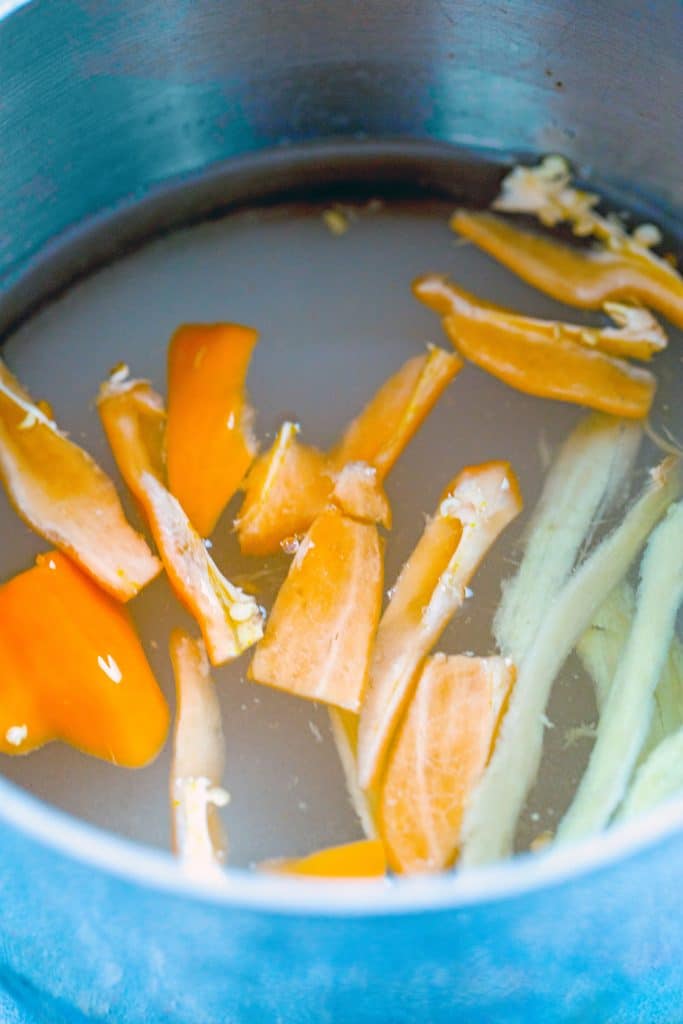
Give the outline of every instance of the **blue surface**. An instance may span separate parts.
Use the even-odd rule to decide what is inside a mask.
[[[20,283],[41,251],[81,224],[240,154],[293,142],[406,135],[509,153],[562,150],[597,180],[626,186],[635,180],[671,213],[682,205],[681,58],[682,5],[676,0],[606,3],[595,0],[489,0],[384,0],[279,2],[180,0],[162,2],[35,0],[0,21],[0,322],[21,312]],[[117,874],[113,852],[111,869],[84,863],[57,838],[68,828],[46,813],[40,841],[20,821],[11,787],[0,785],[0,1024],[293,1024],[578,1022],[592,1024],[675,1024],[683,1019],[683,836],[678,829],[632,855],[517,894],[460,901],[446,881],[435,884],[421,911],[392,911],[388,898],[351,913],[273,910],[233,897],[212,901]]]
[[[599,870],[573,882],[508,899],[485,901],[473,906],[413,913],[368,915],[271,913],[254,908],[217,906],[116,879],[15,834],[4,837],[0,849],[0,896],[5,986],[25,1003],[27,1016],[18,1015],[16,1024],[82,1024],[85,1020],[118,1024],[229,1024],[246,1021],[273,1024],[335,1024],[348,1021],[378,1024],[531,1022],[598,1022],[604,1024],[672,1024],[683,1019],[682,918],[680,910],[681,840],[678,836],[611,868]]]

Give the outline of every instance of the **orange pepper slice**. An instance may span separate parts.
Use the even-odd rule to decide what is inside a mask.
[[[331,507],[316,518],[300,545],[272,609],[263,639],[257,647],[248,674],[253,681],[272,686],[311,700],[317,700],[358,711],[367,682],[371,649],[381,609],[383,572],[381,544],[375,526],[352,519]]]
[[[431,348],[425,353],[409,360],[380,389],[363,411],[348,427],[339,443],[326,455],[313,448],[299,444],[297,439],[298,427],[290,423],[284,425],[271,449],[256,460],[247,479],[245,501],[239,514],[236,525],[242,551],[249,554],[271,554],[284,541],[305,531],[319,512],[324,508],[333,489],[335,479],[348,462],[362,462],[375,469],[378,483],[382,481],[447,386],[463,365],[458,357],[439,348]],[[389,509],[382,520],[390,524]]]
[[[386,859],[382,842],[376,839],[357,841],[326,848],[299,859],[285,859],[268,861],[260,865],[261,870],[282,874],[329,878],[362,878],[383,877],[386,873]]]
[[[229,582],[220,572],[178,501],[165,486],[162,454],[165,425],[165,415],[162,400],[146,381],[111,379],[102,386],[98,400],[99,413],[117,464],[125,481],[146,515],[170,582],[178,598],[198,622],[212,663],[217,665],[235,657],[258,640],[262,634],[262,615],[254,599]]]
[[[358,732],[358,779],[363,790],[370,790],[378,784],[387,750],[417,680],[422,663],[465,598],[467,587],[483,558],[502,531],[521,511],[522,501],[516,476],[507,462],[490,462],[462,469],[444,492],[435,516],[429,521],[416,547],[401,571],[390,601],[381,619],[373,652],[368,690],[361,708]]]
[[[378,821],[390,866],[400,873],[441,871],[453,862],[458,848],[465,808],[469,797],[481,778],[490,755],[502,709],[515,679],[515,669],[509,661],[499,657],[483,658],[460,656],[447,657],[441,654],[427,660],[391,751],[378,802]]]
[[[297,439],[300,427],[289,421],[283,424],[272,447],[255,461],[246,481],[244,501],[235,524],[242,552],[251,555],[266,555],[275,552],[286,539],[302,536],[325,505],[332,488],[332,479],[326,472],[325,456],[315,448],[303,445]]]
[[[491,305],[439,278],[430,277],[417,280],[413,288],[416,296],[440,312],[447,311],[442,324],[451,341],[467,359],[516,389],[534,395],[583,405],[621,417],[641,419],[648,414],[656,392],[656,379],[651,373],[586,345],[572,334],[581,332],[580,328],[523,318]]]
[[[561,302],[582,308],[599,309],[607,300],[636,299],[660,312],[678,327],[683,327],[683,280],[678,272],[666,262],[643,248],[625,247],[618,250],[602,249],[579,250],[566,245],[552,238],[523,230],[506,220],[490,213],[458,210],[450,220],[451,228],[477,245],[530,284]]]
[[[220,705],[210,673],[205,647],[183,630],[177,629],[171,633],[170,652],[176,683],[177,706],[170,785],[170,791],[173,849],[191,873],[202,877],[212,873],[226,861],[228,848],[227,839],[217,810],[228,802],[228,794],[220,787],[226,764]]]
[[[198,533],[205,538],[212,532],[221,513],[240,485],[257,451],[257,446],[251,432],[252,413],[245,396],[245,383],[250,360],[258,335],[254,329],[236,324],[219,323],[215,324],[187,324],[178,328],[171,339],[168,356],[168,416],[166,434],[166,452],[169,489],[178,499]]]
[[[153,759],[162,747],[168,730],[169,712],[126,611],[64,555],[54,551],[39,557],[36,566],[22,573],[0,587],[0,751],[7,754],[27,753],[53,740],[61,740],[91,755],[124,767],[141,767]]]
[[[539,336],[551,341],[564,340],[611,355],[647,360],[667,347],[667,336],[653,316],[643,307],[616,302],[605,302],[604,309],[616,322],[617,326],[597,328],[524,316],[474,296],[441,275],[431,274],[418,278],[412,286],[417,298],[442,316],[464,317],[495,329],[507,330],[516,334]]]
[[[161,571],[161,565],[144,540],[127,522],[114,484],[88,454],[62,434],[48,415],[37,406],[0,359],[0,474],[13,505],[22,519],[40,535],[65,552],[106,590],[122,602],[131,598]]]
[[[347,428],[341,440],[329,453],[329,461],[337,472],[350,462],[363,462],[376,469],[379,479],[383,481],[395,462],[419,428],[447,386],[463,365],[458,358],[438,347],[430,346],[426,353],[409,359],[390,379],[386,381],[359,415]]]

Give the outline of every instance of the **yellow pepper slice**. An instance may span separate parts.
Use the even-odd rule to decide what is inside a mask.
[[[378,784],[388,748],[415,685],[423,662],[466,597],[466,589],[484,556],[502,531],[520,512],[522,503],[516,476],[507,462],[492,462],[465,468],[447,487],[435,515],[428,523],[420,540],[402,570],[379,626],[371,663],[369,687],[361,708],[358,735],[358,777],[362,789],[369,790]]]
[[[419,278],[414,282],[413,291],[417,298],[442,316],[464,316],[490,326],[526,335],[537,335],[551,341],[564,340],[611,355],[646,360],[667,347],[668,339],[657,320],[644,307],[622,302],[606,302],[603,310],[615,321],[615,326],[603,327],[592,327],[524,316],[473,296],[442,275],[430,274]]]
[[[149,666],[126,610],[65,556],[57,551],[39,556],[36,566],[0,586],[0,751],[6,754],[25,754],[53,740],[61,740],[91,755],[124,767],[140,767],[154,759],[165,741],[169,720],[168,707]]]
[[[0,359],[0,475],[14,507],[23,520],[39,534],[66,553],[106,590],[122,602],[131,598],[161,571],[161,565],[144,540],[127,522],[114,484],[88,454],[65,436],[22,387]]]
[[[98,400],[99,413],[116,461],[127,485],[140,504],[147,518],[170,582],[177,596],[199,624],[212,664],[217,665],[235,657],[258,640],[262,634],[262,615],[254,599],[229,582],[220,572],[178,501],[165,486],[162,452],[165,427],[165,414],[162,401],[146,381],[111,379],[102,386]]]
[[[319,850],[303,858],[289,860],[285,859],[266,862],[260,866],[262,870],[283,874],[338,879],[383,877],[386,873],[386,859],[382,842],[376,840],[361,840]]]
[[[214,324],[187,324],[178,328],[171,339],[168,356],[168,416],[166,434],[166,451],[169,488],[180,503],[200,536],[205,537],[211,534],[221,513],[240,485],[257,451],[257,446],[251,432],[252,413],[245,396],[245,382],[250,360],[258,335],[254,329],[236,324],[218,323]]]
[[[463,356],[519,391],[543,397],[562,400],[586,406],[618,416],[639,419],[647,415],[652,404],[656,389],[656,378],[650,373],[586,344],[586,339],[600,343],[599,332],[581,337],[581,328],[520,317],[483,301],[442,278],[428,277],[415,281],[414,292],[418,298],[444,315],[443,328]]]
[[[284,541],[303,534],[325,505],[333,486],[331,477],[326,471],[325,456],[315,448],[301,444],[298,440],[299,426],[289,421],[283,424],[272,447],[255,461],[246,481],[244,501],[235,524],[243,553],[251,555],[266,555],[277,551]]]
[[[451,228],[477,245],[530,284],[561,302],[582,308],[599,309],[609,300],[636,300],[657,310],[678,327],[683,327],[683,279],[673,267],[641,246],[636,249],[632,246],[619,249],[579,250],[554,239],[524,230],[498,216],[485,212],[458,210],[451,219]]]
[[[404,449],[417,431],[449,383],[462,367],[462,361],[436,346],[430,346],[426,353],[409,359],[391,378],[385,382],[361,413],[350,423],[340,441],[329,453],[329,460],[334,470],[339,471],[349,462],[363,462],[375,468],[380,481],[383,481]]]

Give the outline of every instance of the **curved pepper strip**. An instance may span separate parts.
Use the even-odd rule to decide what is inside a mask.
[[[212,664],[217,665],[235,657],[258,640],[262,634],[262,615],[254,599],[229,582],[214,563],[177,499],[170,493],[164,483],[163,448],[165,417],[162,400],[146,381],[112,378],[102,386],[98,399],[98,409],[117,464],[126,483],[144,510],[171,584],[177,596],[199,624]]]
[[[578,250],[551,238],[523,230],[500,217],[489,213],[457,210],[449,222],[453,229],[477,245],[530,284],[561,302],[582,308],[599,309],[609,300],[637,300],[657,310],[678,327],[683,327],[683,280],[678,272],[666,262],[642,247],[636,252],[631,248],[619,250]]]
[[[372,878],[383,877],[386,873],[386,859],[382,842],[376,839],[365,839],[319,850],[300,859],[268,861],[260,865],[260,869],[279,874],[341,879],[348,878]]]
[[[169,489],[179,501],[199,535],[205,538],[211,534],[221,513],[240,485],[257,451],[257,445],[251,431],[252,411],[245,396],[245,382],[250,360],[259,335],[254,329],[236,324],[218,323],[214,324],[186,324],[177,329],[170,342],[168,357],[168,414],[166,434],[166,454]]]
[[[440,312],[447,311],[443,321],[444,329],[460,353],[475,364],[519,391],[538,396],[575,403],[625,418],[642,419],[650,410],[656,390],[656,379],[651,373],[585,344],[573,335],[581,329],[521,317],[487,303],[441,278],[430,277],[419,279],[414,286],[415,296]]]
[[[170,653],[176,684],[177,707],[170,781],[170,794],[173,848],[187,872],[200,878],[215,876],[227,859],[228,841],[218,814],[218,808],[225,806],[230,798],[221,785],[225,767],[225,748],[220,707],[203,643],[178,628],[170,636]]]
[[[335,480],[348,463],[363,463],[375,470],[377,484],[381,483],[447,386],[464,364],[455,354],[433,347],[422,355],[411,358],[384,384],[362,412],[348,427],[339,443],[327,455],[297,440],[298,428],[294,423],[285,423],[271,449],[256,460],[247,478],[245,501],[235,522],[242,552],[252,554],[271,554],[285,541],[304,532],[324,508],[335,485]],[[388,504],[382,518],[390,526],[390,510]]]
[[[40,535],[65,552],[108,592],[123,602],[129,599],[161,572],[161,565],[144,540],[127,522],[114,484],[89,455],[65,436],[22,387],[0,359],[0,474],[11,501],[21,518]]]
[[[417,298],[442,316],[463,315],[492,327],[545,338],[550,341],[564,340],[611,355],[646,360],[667,347],[668,339],[657,320],[643,307],[621,302],[606,302],[604,311],[614,320],[616,327],[591,327],[524,316],[473,296],[442,275],[430,274],[419,278],[414,282],[413,291]]]
[[[379,390],[358,416],[350,423],[340,441],[329,453],[329,460],[333,471],[340,471],[348,462],[363,462],[376,469],[380,482],[384,480],[398,458],[421,425],[449,383],[462,367],[462,361],[436,346],[430,346],[426,353],[409,359]]]
[[[369,687],[361,708],[358,732],[358,777],[362,789],[370,790],[378,784],[389,745],[412,693],[425,658],[437,642],[447,624],[465,600],[467,587],[489,549],[503,530],[521,511],[522,501],[516,476],[507,462],[490,462],[463,469],[444,492],[435,516],[429,521],[416,547],[401,571],[390,601],[380,621],[372,658]]]
[[[536,216],[544,226],[552,227],[568,222],[574,235],[583,238],[592,237],[610,252],[619,256],[633,269],[669,288],[680,301],[683,294],[683,280],[674,263],[652,251],[662,240],[661,231],[652,223],[641,223],[629,231],[618,215],[610,214],[604,215],[597,211],[601,198],[598,194],[573,187],[571,179],[571,168],[567,160],[557,154],[544,157],[537,166],[516,166],[502,180],[500,193],[491,205],[495,210],[514,213],[524,213]]]
[[[39,556],[36,566],[0,586],[0,751],[6,754],[25,754],[53,740],[61,740],[92,756],[129,768],[144,766],[156,756],[165,741],[169,722],[169,709],[149,666],[139,640],[124,607],[106,593],[63,554],[52,552]]]
[[[378,819],[390,866],[399,873],[433,872],[443,870],[453,862],[459,845],[462,823],[467,802],[482,776],[493,746],[502,710],[515,678],[515,668],[510,660],[499,657],[446,656],[438,653],[426,661],[406,714],[400,726],[380,788]]]

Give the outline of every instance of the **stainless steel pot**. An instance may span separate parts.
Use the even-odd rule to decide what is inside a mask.
[[[403,182],[425,173],[425,185],[443,185],[438,148],[449,144],[498,158],[559,149],[595,182],[656,210],[673,231],[681,227],[681,8],[677,0],[637,3],[411,0],[259,2],[74,3],[38,0],[26,4],[0,3],[0,331],[84,267],[82,238],[92,263],[162,224],[172,226],[198,210],[184,207],[185,184],[196,177],[205,210],[238,196],[292,184],[292,146],[315,142],[321,178],[334,179],[337,147],[354,143],[349,165],[365,178],[375,167]],[[99,833],[1,783],[0,788],[0,1019],[9,1024],[48,1022],[303,1022],[526,1021],[673,1022],[683,1019],[683,928],[679,897],[683,857],[683,806],[675,804],[578,848],[475,872],[379,888],[365,884],[313,886],[231,873],[221,893],[184,882],[171,859]]]

